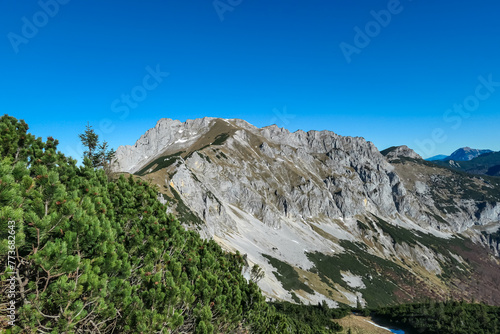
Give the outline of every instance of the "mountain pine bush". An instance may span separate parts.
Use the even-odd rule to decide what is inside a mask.
[[[476,303],[469,303],[454,300],[442,302],[428,301],[424,303],[410,304],[405,304],[375,309],[372,313],[378,317],[384,319],[390,323],[406,328],[410,332],[418,333],[439,334],[443,333],[464,334],[474,333],[481,334],[493,334],[500,333],[500,307]]]
[[[166,213],[166,208],[158,201],[156,188],[141,180],[122,176],[110,182],[103,169],[94,169],[90,163],[79,167],[74,159],[66,157],[57,150],[58,141],[50,137],[45,141],[30,134],[26,123],[6,115],[0,118],[0,253],[2,282],[11,277],[7,267],[8,237],[8,221],[15,221],[16,251],[16,299],[17,319],[12,333],[229,333],[244,329],[256,333],[322,333],[277,311],[267,304],[258,286],[241,275],[243,263],[242,255],[224,252],[214,241],[203,240],[194,232],[185,230],[175,217]],[[0,303],[7,303],[5,291],[1,291]],[[5,326],[5,316],[0,323]]]

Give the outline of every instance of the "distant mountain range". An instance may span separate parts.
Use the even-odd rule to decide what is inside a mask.
[[[488,149],[473,149],[469,147],[465,147],[457,150],[449,156],[438,155],[427,159],[426,160],[434,163],[440,166],[447,167],[460,171],[475,174],[481,174],[493,176],[500,176],[500,152],[494,152]]]
[[[475,149],[468,147],[464,147],[458,149],[448,156],[446,155],[438,155],[425,159],[428,161],[443,161],[447,160],[460,161],[469,161],[483,154],[490,153],[494,151],[487,149]]]

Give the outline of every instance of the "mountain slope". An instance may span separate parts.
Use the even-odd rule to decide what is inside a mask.
[[[500,292],[497,285],[488,296],[475,289],[462,289],[470,285],[469,278],[481,270],[474,266],[498,268],[498,263],[489,261],[485,247],[479,245],[484,238],[480,232],[495,232],[499,225],[500,199],[498,182],[461,174],[427,163],[407,147],[394,147],[381,154],[373,144],[361,138],[343,137],[328,131],[291,132],[274,126],[259,129],[242,120],[231,119],[204,118],[182,122],[166,119],[161,120],[132,146],[118,148],[116,170],[154,181],[179,214],[192,222],[191,228],[196,229],[204,238],[212,238],[225,248],[247,254],[249,263],[256,263],[264,268],[266,275],[258,285],[272,298],[316,303],[325,300],[332,306],[338,303],[380,305],[427,296],[441,299],[453,295],[486,299],[490,302],[500,303]],[[470,264],[464,257],[475,247],[480,257]]]

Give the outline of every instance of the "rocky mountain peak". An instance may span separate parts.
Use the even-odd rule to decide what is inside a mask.
[[[384,150],[381,152],[389,161],[394,160],[401,158],[403,158],[422,159],[423,158],[414,151],[405,145],[400,145],[402,146],[394,146]]]
[[[163,118],[158,121],[155,127],[149,130],[138,139],[134,146],[128,145],[118,147],[115,157],[116,157],[114,167],[116,171],[120,171],[132,173],[136,172],[140,167],[156,157],[168,151],[184,150],[209,131],[218,118],[208,117],[193,120],[189,119],[184,122],[167,118]]]

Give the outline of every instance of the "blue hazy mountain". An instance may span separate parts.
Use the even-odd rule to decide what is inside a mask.
[[[475,149],[468,147],[462,147],[464,148],[460,148],[453,152],[450,156],[443,160],[465,161],[469,161],[483,154],[493,152],[492,150],[486,149]]]
[[[439,161],[444,160],[449,157],[446,155],[445,155],[439,154],[441,155],[436,155],[426,159],[424,160],[431,161]]]
[[[431,161],[445,161],[449,160],[458,161],[469,161],[483,154],[494,152],[488,149],[475,149],[468,147],[464,147],[458,149],[448,156],[440,154],[441,155],[436,155],[424,160]]]

